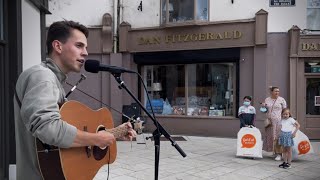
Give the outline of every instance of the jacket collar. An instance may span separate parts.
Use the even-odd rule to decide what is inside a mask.
[[[58,79],[61,83],[65,82],[65,81],[67,78],[66,74],[64,74],[61,70],[55,63],[51,58],[46,58],[45,62],[44,60],[43,62],[44,66],[48,67],[57,77]]]

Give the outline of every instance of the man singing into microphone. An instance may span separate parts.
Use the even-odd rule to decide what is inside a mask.
[[[105,131],[98,133],[89,133],[78,129],[72,125],[67,123],[60,118],[59,108],[65,101],[65,92],[62,85],[66,79],[66,75],[70,72],[79,72],[85,61],[85,57],[88,55],[87,46],[88,29],[84,26],[78,23],[71,21],[60,21],[54,23],[49,27],[47,35],[47,44],[48,58],[40,64],[32,67],[24,71],[19,77],[16,84],[14,103],[15,118],[17,177],[18,180],[27,179],[37,180],[42,179],[37,158],[35,138],[37,138],[46,144],[53,145],[62,148],[89,146],[105,147],[111,145],[115,139],[113,135]],[[128,126],[129,131],[125,139],[130,139],[137,134],[131,127],[130,123],[125,123],[120,126]]]

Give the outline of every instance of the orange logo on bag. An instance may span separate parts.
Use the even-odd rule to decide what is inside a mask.
[[[298,148],[299,156],[301,154],[305,154],[309,152],[310,150],[310,143],[307,141],[302,141],[298,144]]]
[[[242,147],[240,148],[253,148],[256,144],[256,138],[251,134],[246,134],[242,137],[241,141],[242,143]]]

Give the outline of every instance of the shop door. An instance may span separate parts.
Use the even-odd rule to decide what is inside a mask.
[[[310,139],[320,139],[320,75],[309,75],[311,76],[306,76],[305,80],[305,122],[305,132]]]

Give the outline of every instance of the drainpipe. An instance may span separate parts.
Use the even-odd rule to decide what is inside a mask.
[[[118,0],[114,0],[113,13],[113,27],[114,25],[113,30],[113,53],[117,53],[117,45],[118,29]]]

